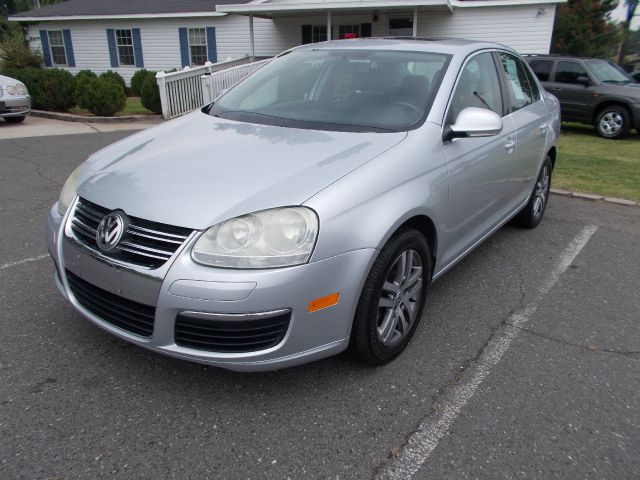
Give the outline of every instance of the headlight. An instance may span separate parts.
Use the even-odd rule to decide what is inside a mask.
[[[303,207],[285,207],[261,211],[225,221],[208,229],[198,240],[191,251],[193,260],[202,264],[225,268],[244,268],[248,269],[280,267],[298,265],[308,262],[314,247],[318,231],[318,218],[313,210]]]
[[[6,87],[6,89],[7,93],[11,95],[15,95],[16,93],[16,88],[14,85],[10,85]]]
[[[66,181],[61,191],[58,201],[58,211],[60,215],[64,215],[74,199],[76,195],[77,184],[83,165],[80,165],[73,171]]]
[[[28,95],[28,91],[25,85],[21,84],[17,84],[16,87],[16,91],[18,95]]]

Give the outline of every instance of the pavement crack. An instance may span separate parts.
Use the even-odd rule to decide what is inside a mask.
[[[523,332],[557,343],[567,346],[578,348],[589,352],[600,353],[607,353],[625,356],[629,356],[640,355],[640,350],[619,350],[603,348],[596,345],[585,345],[564,340],[533,330],[529,328],[510,324],[513,327],[518,329]]]

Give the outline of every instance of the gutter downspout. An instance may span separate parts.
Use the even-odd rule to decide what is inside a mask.
[[[418,35],[418,9],[417,7],[413,9],[413,36],[415,39]]]
[[[250,44],[250,61],[253,62],[255,61],[255,49],[254,28],[254,23],[253,14],[249,14],[249,22]]]

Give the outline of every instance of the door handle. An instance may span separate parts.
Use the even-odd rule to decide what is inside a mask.
[[[552,88],[548,89],[551,90],[553,92],[560,92],[563,90],[560,88]]]
[[[544,123],[539,126],[539,127],[541,135],[545,135],[547,131],[548,127],[549,126],[545,123]]]
[[[516,143],[514,139],[510,138],[508,138],[504,144],[505,148],[509,154],[512,153],[516,145]]]

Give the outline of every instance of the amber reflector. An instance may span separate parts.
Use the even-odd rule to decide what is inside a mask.
[[[323,297],[314,300],[309,303],[308,310],[310,313],[319,310],[330,307],[338,303],[339,299],[339,294],[337,291],[336,293]]]

